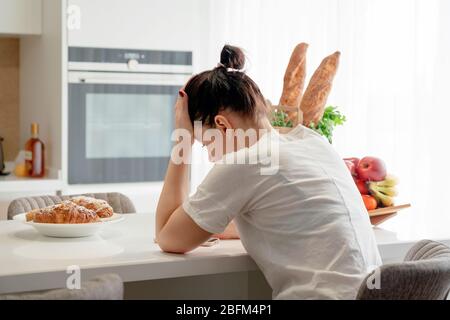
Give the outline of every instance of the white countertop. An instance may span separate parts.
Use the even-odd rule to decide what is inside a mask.
[[[59,179],[47,178],[24,178],[11,175],[7,176],[0,176],[0,193],[7,193],[30,192],[37,191],[60,190],[64,185],[63,181]]]
[[[82,280],[103,273],[114,272],[119,274],[124,281],[137,281],[243,271],[258,269],[256,265],[246,252],[240,241],[223,241],[212,247],[201,247],[186,255],[169,254],[160,251],[158,245],[153,242],[154,214],[141,213],[127,215],[124,221],[116,224],[105,226],[98,235],[92,237],[67,239],[45,237],[37,233],[34,228],[18,221],[0,221],[0,293],[27,291],[54,288],[64,286],[68,274],[66,272],[68,266],[77,265],[81,268]]]
[[[257,270],[257,266],[248,255],[239,240],[225,240],[212,247],[201,247],[185,255],[163,253],[153,241],[154,213],[128,214],[123,222],[105,226],[99,234],[93,237],[69,239],[51,238],[39,235],[33,228],[18,221],[0,221],[0,293],[40,290],[60,287],[64,286],[68,275],[66,271],[68,266],[76,265],[81,268],[82,281],[99,274],[111,272],[117,273],[126,281],[138,281],[200,275]],[[409,239],[398,239],[395,232],[374,228],[382,257],[385,262],[400,260],[413,243],[421,239],[420,234]],[[437,236],[433,238],[450,245],[450,237]]]

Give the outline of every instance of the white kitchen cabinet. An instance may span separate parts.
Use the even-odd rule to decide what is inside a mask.
[[[40,35],[42,29],[41,25],[42,19],[42,0],[0,0],[0,34],[17,35]]]
[[[192,50],[194,45],[201,40],[201,34],[202,22],[206,19],[202,15],[204,10],[208,9],[208,2],[203,0],[150,0],[68,0],[68,16],[71,22],[68,26],[68,40],[69,46],[120,48],[155,49],[160,50]]]

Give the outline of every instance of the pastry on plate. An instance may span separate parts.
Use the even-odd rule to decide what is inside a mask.
[[[38,208],[40,209],[35,209],[30,211],[26,213],[26,221],[33,221],[36,213],[39,213],[42,209]]]
[[[66,201],[55,205],[40,209],[36,209],[31,211],[26,214],[26,221],[32,221],[36,223],[43,223],[66,224],[75,224],[97,222],[101,221],[98,216],[94,211],[78,205],[70,201]]]
[[[107,218],[112,216],[113,214],[113,208],[109,205],[107,201],[90,197],[84,196],[78,196],[71,199],[72,202],[78,205],[94,211],[100,218]]]

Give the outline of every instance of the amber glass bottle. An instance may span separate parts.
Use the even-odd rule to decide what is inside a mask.
[[[25,149],[25,163],[27,171],[28,176],[33,177],[43,177],[45,173],[44,145],[44,143],[38,138],[39,130],[39,125],[36,123],[31,123],[31,138],[26,142]]]

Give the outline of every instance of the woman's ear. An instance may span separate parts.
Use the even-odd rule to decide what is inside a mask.
[[[214,119],[215,124],[217,129],[223,129],[224,131],[227,129],[233,129],[233,127],[230,121],[223,115],[216,115]]]

